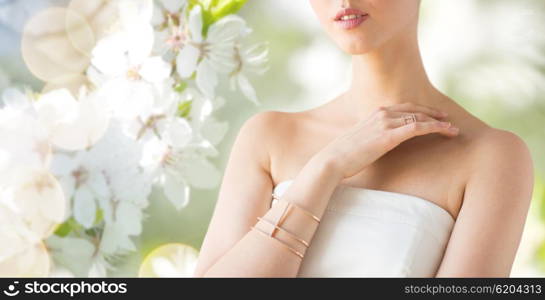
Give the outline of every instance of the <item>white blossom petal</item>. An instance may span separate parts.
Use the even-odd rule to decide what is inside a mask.
[[[79,159],[75,156],[71,156],[66,154],[60,153],[56,153],[53,156],[51,165],[50,169],[54,175],[61,176],[67,176],[75,170],[79,164]]]
[[[207,36],[207,41],[211,43],[230,43],[240,36],[240,35],[244,30],[246,26],[246,22],[240,17],[236,15],[229,15],[224,17],[210,26]]]
[[[105,254],[110,255],[123,250],[127,251],[132,251],[136,249],[134,244],[126,233],[122,232],[120,228],[113,224],[106,224],[101,241],[99,248],[100,252]]]
[[[187,145],[191,141],[192,135],[192,129],[188,122],[184,119],[180,118],[175,118],[169,122],[167,126],[166,133],[163,138],[170,145],[177,148],[181,148]]]
[[[169,150],[168,147],[170,146],[164,141],[154,136],[147,141],[143,146],[142,153],[142,158],[140,164],[144,167],[148,168],[153,169],[157,168]]]
[[[111,77],[118,76],[123,76],[129,68],[129,62],[126,54],[128,41],[126,36],[121,32],[116,32],[105,37],[98,42],[92,52],[92,57],[91,64],[101,73]]]
[[[71,120],[57,123],[51,130],[51,140],[53,144],[67,150],[76,150],[88,148],[98,141],[104,134],[110,122],[110,114],[108,108],[100,102],[98,102],[98,98],[94,96],[87,96],[77,102],[77,107],[76,118]]]
[[[57,89],[59,90],[54,90],[45,94],[40,97],[35,106],[39,116],[39,118],[43,125],[50,130],[53,130],[57,124],[65,122],[72,122],[77,119],[79,112],[78,102],[67,89]]]
[[[247,77],[242,74],[238,74],[236,77],[237,79],[238,85],[240,89],[247,99],[251,100],[254,104],[258,105],[260,104],[258,100],[256,92],[252,85],[247,78]]]
[[[74,218],[82,225],[86,228],[90,228],[93,226],[96,216],[96,204],[95,197],[89,189],[85,188],[79,188],[76,192],[74,196],[74,209],[73,207]]]
[[[200,55],[201,55],[200,50],[192,45],[186,45],[180,52],[176,60],[177,71],[179,75],[183,78],[188,78],[195,72]]]
[[[155,31],[155,33],[153,49],[152,53],[155,55],[163,56],[163,55],[169,48],[167,42],[170,37],[170,28],[166,28],[160,31]]]
[[[25,239],[19,232],[25,230],[20,227],[18,231],[16,228],[23,224],[20,221],[20,217],[11,209],[6,206],[0,202],[0,244],[6,246],[0,247],[0,261],[1,261],[16,254],[25,250],[28,245],[29,241]]]
[[[166,20],[165,16],[161,8],[158,3],[158,1],[154,1],[154,7],[152,16],[151,20],[151,24],[155,27],[159,26],[165,22]]]
[[[154,32],[152,26],[149,24],[142,24],[138,23],[140,24],[135,24],[130,27],[130,32],[127,33],[127,37],[128,61],[129,65],[133,66],[142,64],[152,53],[153,48],[154,44]]]
[[[94,244],[85,239],[67,236],[62,238],[56,235],[53,235],[46,240],[46,243],[52,254],[57,262],[71,271],[75,276],[80,277],[87,276],[89,268],[91,267],[93,257],[96,250]]]
[[[197,76],[196,81],[197,85],[204,95],[210,98],[215,98],[215,89],[218,83],[218,77],[212,64],[205,58],[199,65],[197,69]]]
[[[157,56],[149,58],[143,63],[139,72],[143,79],[149,82],[155,83],[159,83],[165,80],[170,76],[171,70],[171,64],[166,63],[161,57]]]
[[[189,28],[191,35],[192,41],[199,43],[203,41],[202,33],[203,23],[202,14],[202,10],[200,5],[195,5],[191,11],[189,17]]]
[[[189,203],[190,189],[188,185],[182,180],[176,176],[172,174],[166,173],[163,185],[164,193],[166,197],[174,206],[177,210],[181,210],[183,208]]]
[[[51,262],[47,251],[42,242],[38,244],[29,244],[27,248],[23,251],[14,255],[7,259],[0,261],[0,277],[47,277],[49,273]]]
[[[145,115],[150,113],[153,107],[154,99],[155,97],[153,87],[152,85],[145,82],[137,81],[132,81],[122,78],[111,80],[101,88],[99,94],[103,99],[107,100],[114,116],[124,119],[133,119],[140,115]]]
[[[23,175],[36,169],[48,168],[51,160],[51,146],[48,140],[49,134],[47,130],[33,117],[23,112],[11,110],[0,110],[0,148],[4,160],[2,168],[4,172],[0,173],[0,185],[8,185],[17,178],[23,178]],[[22,176],[15,176],[18,174]]]
[[[124,201],[119,203],[116,209],[116,221],[117,225],[122,232],[128,235],[139,235],[142,230],[142,213],[140,208],[133,204]]]
[[[19,185],[13,187],[13,201],[14,205],[17,209],[18,214],[27,225],[29,230],[39,237],[44,238],[48,237],[53,231],[56,225],[62,222],[64,218],[66,205],[64,194],[60,185],[56,178],[46,170],[36,170],[35,172],[22,178]]]
[[[121,23],[126,26],[129,27],[134,24],[139,22],[144,23],[148,23],[151,21],[153,13],[153,0],[119,0],[119,8]]]
[[[187,2],[186,0],[159,0],[157,1],[161,2],[164,7],[171,13],[178,13],[180,12],[182,8],[184,8]]]

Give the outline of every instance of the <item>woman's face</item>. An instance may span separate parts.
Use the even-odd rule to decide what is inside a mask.
[[[309,0],[320,22],[326,31],[339,46],[346,52],[353,55],[358,54],[363,54],[379,47],[388,41],[400,35],[407,34],[411,34],[416,29],[420,0]],[[343,12],[345,8],[350,9]]]

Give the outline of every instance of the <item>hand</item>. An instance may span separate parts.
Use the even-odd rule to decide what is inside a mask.
[[[458,135],[459,129],[449,124],[451,123],[438,120],[447,116],[436,109],[412,103],[405,103],[388,106],[381,106],[360,121],[352,128],[332,141],[316,155],[327,164],[334,166],[334,171],[339,173],[337,177],[341,179],[353,176],[404,141],[415,136],[436,133],[451,137]],[[412,113],[416,114],[416,121],[405,124],[404,116]]]

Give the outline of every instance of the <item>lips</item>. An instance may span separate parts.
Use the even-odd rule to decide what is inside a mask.
[[[357,27],[366,20],[369,16],[368,14],[358,9],[348,8],[349,9],[344,9],[338,12],[334,19],[335,23],[344,29],[352,29]]]

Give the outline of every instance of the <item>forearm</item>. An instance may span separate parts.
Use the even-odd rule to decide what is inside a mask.
[[[280,225],[285,230],[277,230],[273,238],[258,231],[260,229],[265,229],[271,225],[263,221],[256,222],[255,229],[251,230],[240,240],[227,252],[221,257],[205,272],[204,277],[296,277],[301,263],[301,258],[286,248],[286,245],[303,254],[307,251],[304,245],[294,240],[286,231],[291,233],[311,244],[315,232],[320,224],[298,209],[292,209]],[[318,162],[318,159],[312,159],[300,172],[282,196],[285,200],[289,201],[321,218],[332,194],[340,179],[331,163]],[[279,206],[274,205],[261,217],[266,220],[270,220],[282,213]]]

